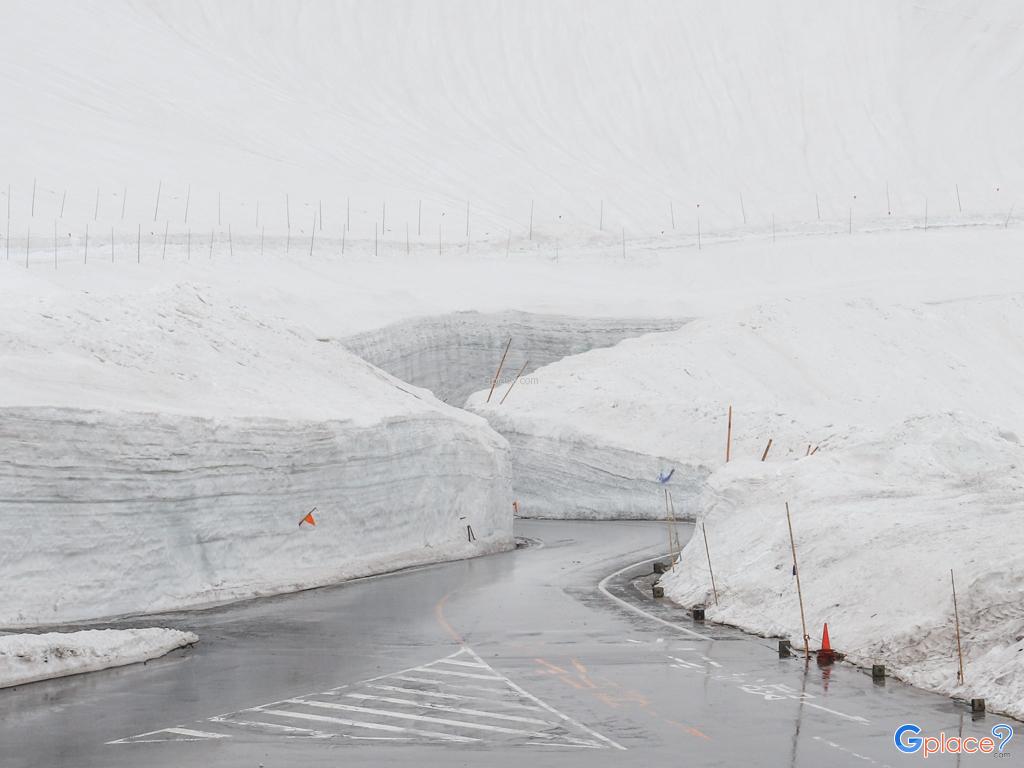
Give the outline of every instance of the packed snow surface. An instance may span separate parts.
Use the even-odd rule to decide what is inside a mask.
[[[0,688],[15,686],[52,678],[100,670],[149,660],[160,657],[177,648],[198,642],[198,638],[194,633],[162,628],[86,630],[66,633],[20,634],[0,635]]]

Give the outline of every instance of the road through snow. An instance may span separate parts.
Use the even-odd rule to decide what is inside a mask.
[[[222,766],[450,765],[457,764],[519,765],[542,754],[546,765],[622,765],[624,749],[632,765],[670,765],[684,756],[688,765],[888,765],[898,761],[891,734],[903,722],[915,722],[928,733],[986,735],[999,718],[975,720],[957,703],[891,681],[880,687],[859,669],[841,665],[827,672],[794,659],[778,660],[773,642],[720,626],[695,624],[676,608],[647,599],[645,577],[665,538],[662,523],[531,521],[517,521],[518,534],[541,541],[541,546],[204,611],[161,616],[161,624],[197,631],[201,644],[142,666],[41,683],[0,693],[0,763],[9,768],[208,764]]]

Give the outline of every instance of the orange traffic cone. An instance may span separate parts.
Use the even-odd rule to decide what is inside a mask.
[[[822,639],[822,646],[817,653],[817,663],[822,666],[830,665],[835,661],[836,657],[835,651],[831,647],[827,622],[824,625]]]

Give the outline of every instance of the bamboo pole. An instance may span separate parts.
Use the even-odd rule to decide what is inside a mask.
[[[809,661],[809,636],[807,632],[804,607],[795,544],[792,527],[791,518],[788,502],[785,505],[793,559],[793,568],[796,579],[801,618],[805,656],[805,660]]]
[[[506,347],[501,358],[495,375],[492,380],[492,384],[487,398],[485,402],[489,403],[504,364],[513,337],[510,337],[506,345]]]
[[[731,444],[732,422],[732,407],[731,404],[728,408],[727,435],[726,456],[725,460],[727,464],[730,461],[731,453]]]
[[[711,579],[714,597],[716,606],[719,604],[717,590],[713,573],[706,531],[706,527],[702,521],[702,529],[705,545]]]
[[[765,461],[772,445],[772,440],[770,437],[761,457],[761,462]]]
[[[529,360],[526,360],[523,365],[516,375],[505,394],[499,402],[499,405],[503,404],[508,395],[511,391],[514,385],[522,374],[529,362]]]
[[[950,570],[953,596],[957,649],[959,662],[958,677],[958,684],[961,685],[964,683],[964,676],[963,661],[958,610],[954,575],[952,569]]]

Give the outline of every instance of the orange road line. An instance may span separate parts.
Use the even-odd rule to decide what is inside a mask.
[[[451,594],[450,592],[441,598],[435,606],[435,616],[438,622],[453,639],[460,644],[465,644],[462,637],[451,625],[444,616],[444,607]]]

